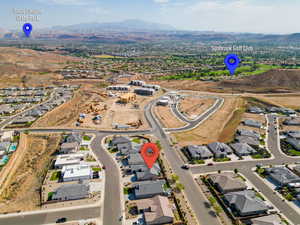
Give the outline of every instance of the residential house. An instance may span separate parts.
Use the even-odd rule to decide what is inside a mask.
[[[237,177],[237,175],[231,172],[224,172],[220,174],[210,174],[208,177],[210,182],[223,194],[231,192],[240,191],[247,189],[247,187],[245,183],[241,181],[239,177]]]
[[[235,153],[236,154],[241,157],[244,156],[252,155],[252,154],[256,153],[256,150],[254,149],[246,143],[235,143],[230,145],[234,151]]]
[[[300,126],[300,118],[298,117],[296,118],[292,118],[286,119],[283,123],[284,125],[291,126]]]
[[[11,114],[16,110],[12,107],[13,106],[6,104],[2,104],[4,105],[0,105],[0,115]]]
[[[64,184],[55,190],[52,197],[52,200],[62,201],[75,200],[87,198],[89,197],[89,185],[87,184]]]
[[[130,139],[126,137],[122,136],[114,136],[112,140],[111,141],[111,145],[113,146],[117,146],[118,144],[122,144],[131,143]]]
[[[62,143],[60,149],[60,153],[67,154],[77,152],[79,148],[79,143],[77,142],[64,142],[66,143]]]
[[[230,206],[230,208],[240,216],[245,216],[258,215],[267,213],[268,209],[268,206],[264,203],[265,202],[258,197],[257,198],[256,192],[252,190],[243,190],[245,191],[232,192],[225,194],[224,197],[225,202]]]
[[[0,141],[5,142],[9,142],[13,141],[14,131],[4,131],[1,136],[0,139]]]
[[[289,184],[294,183],[300,182],[300,177],[293,173],[292,171],[285,167],[274,167],[270,168],[266,168],[265,170],[269,176],[277,185],[281,186],[285,186]]]
[[[172,209],[172,206],[169,201],[167,197],[158,195],[152,198],[145,199],[139,200],[136,201],[137,207],[139,212],[144,214],[144,218],[147,225],[173,224],[174,216]]]
[[[285,132],[287,137],[295,139],[300,139],[300,131],[289,131]]]
[[[243,121],[243,123],[246,127],[247,126],[258,128],[261,128],[262,127],[262,123],[258,121],[254,120],[247,119]]]
[[[143,164],[145,163],[143,158],[142,158],[141,154],[137,153],[133,154],[129,154],[127,158],[128,164],[129,165],[138,165]]]
[[[199,160],[208,159],[213,157],[213,155],[206,146],[190,145],[183,148],[183,151],[187,157],[191,160]]]
[[[160,87],[159,85],[147,84],[142,85],[143,88],[154,89],[156,91],[157,91],[161,88]]]
[[[250,107],[248,110],[249,113],[260,114],[266,112],[264,110],[258,107]]]
[[[295,150],[300,151],[300,139],[290,138],[286,138],[286,142],[292,146]]]
[[[242,129],[238,129],[237,132],[238,135],[242,136],[246,136],[251,137],[257,139],[258,139],[260,138],[260,134],[257,132],[252,130]]]
[[[155,196],[158,195],[168,195],[167,189],[166,191],[165,184],[166,184],[165,180],[158,180],[154,181],[147,181],[137,182],[133,184],[133,185],[135,196],[138,199],[150,198]]]
[[[72,134],[68,134],[65,139],[65,142],[69,143],[76,142],[79,144],[81,143],[82,139],[82,137],[80,133],[70,133]]]
[[[260,141],[258,139],[247,136],[237,136],[236,135],[235,140],[240,143],[245,143],[252,146],[258,146],[260,145]]]
[[[210,149],[213,154],[215,158],[225,158],[229,155],[232,154],[232,150],[227,144],[218,142],[216,142],[208,144],[208,148]]]
[[[260,217],[255,217],[257,218],[250,219],[249,224],[254,225],[283,225],[285,224],[277,214],[273,214],[269,215]]]
[[[91,179],[93,176],[93,172],[89,165],[86,165],[81,164],[77,165],[71,165],[63,166],[62,171],[63,182],[71,181],[75,181]]]
[[[58,155],[54,164],[54,167],[57,169],[62,169],[63,166],[72,165],[76,165],[80,164],[81,160],[82,162],[84,158],[84,154],[80,153],[81,154],[74,154]]]
[[[11,143],[12,142],[8,142],[7,141],[3,142],[0,142],[0,151],[4,151],[7,152]]]
[[[26,113],[27,116],[38,117],[42,116],[44,113],[41,111],[37,109],[33,109]]]

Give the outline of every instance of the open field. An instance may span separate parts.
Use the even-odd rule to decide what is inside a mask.
[[[226,138],[222,136],[222,132],[225,126],[233,114],[235,110],[243,106],[243,100],[238,97],[225,97],[225,101],[222,107],[214,114],[208,119],[202,123],[202,125],[192,130],[185,132],[171,134],[176,138],[176,142],[181,146],[183,146],[195,144],[199,145],[206,144]],[[231,126],[228,129],[230,133],[236,127]]]
[[[164,127],[169,128],[176,128],[181,127],[185,125],[185,123],[177,118],[171,111],[170,107],[166,106],[156,106],[154,109],[154,111],[156,115],[160,120]]]
[[[0,78],[1,80],[0,87],[15,86],[43,86],[52,84],[62,77],[55,71],[64,67],[68,61],[74,61],[78,60],[76,58],[49,53],[35,51],[26,49],[22,49],[6,47],[0,47]]]
[[[185,97],[184,99],[180,101],[179,110],[185,114],[186,115],[191,119],[194,119],[201,114],[211,107],[215,101],[215,99],[209,98],[202,98],[195,96],[188,96],[190,97]]]
[[[26,136],[27,140],[26,148],[21,150],[25,153],[24,154],[21,160],[15,163],[17,164],[15,170],[11,171],[11,176],[6,181],[6,185],[2,186],[3,190],[0,199],[0,213],[14,212],[19,211],[26,211],[38,209],[40,205],[40,189],[48,168],[53,157],[52,155],[57,149],[60,139],[60,135],[46,134],[42,135],[36,134],[30,134]]]

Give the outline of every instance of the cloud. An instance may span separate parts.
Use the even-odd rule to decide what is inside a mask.
[[[165,22],[170,23],[182,29],[205,30],[241,32],[277,33],[285,33],[298,32],[297,28],[300,17],[299,11],[300,7],[300,2],[296,2],[291,0],[268,2],[270,1],[242,0],[197,0],[178,7],[169,7],[167,4],[162,10],[162,16]]]
[[[164,3],[168,3],[170,1],[168,0],[152,0],[156,3],[163,4]]]
[[[76,6],[87,5],[93,2],[91,1],[93,0],[37,0],[37,2],[48,4],[57,5],[74,5]]]

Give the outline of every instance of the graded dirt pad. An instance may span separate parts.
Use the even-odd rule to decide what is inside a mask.
[[[60,135],[49,134],[51,135],[43,134],[29,134],[27,137],[27,147],[23,149],[24,153],[22,160],[18,161],[15,166],[17,169],[13,171],[9,179],[7,179],[5,186],[2,186],[3,190],[0,199],[0,213],[6,213],[20,211],[26,211],[38,209],[40,204],[40,189],[48,168],[53,157],[53,154],[57,149],[60,139]]]
[[[216,99],[208,98],[202,98],[195,96],[188,96],[190,97],[185,97],[184,99],[180,101],[179,110],[189,117],[189,119],[194,119],[201,114],[211,107],[214,104],[215,100]]]
[[[83,111],[84,106],[88,100],[89,100],[92,95],[93,94],[88,91],[83,89],[81,89],[75,93],[73,98],[69,101],[58,107],[41,118],[36,121],[33,125],[32,127],[67,127],[74,126],[75,123],[81,111],[81,108]]]
[[[181,146],[192,145],[194,144],[199,145],[211,143],[219,140],[222,132],[225,126],[229,120],[232,116],[235,110],[241,108],[243,105],[243,101],[241,98],[232,96],[234,97],[224,97],[225,100],[223,106],[210,117],[196,128],[187,132],[173,133],[173,135],[176,139],[177,143]],[[234,125],[232,129],[230,126],[230,132],[234,132],[235,126]]]
[[[288,95],[279,95],[265,96],[265,95],[257,97],[258,98],[276,105],[283,107],[285,107],[293,109],[300,109],[300,95],[294,94],[290,95],[286,94]]]
[[[48,85],[62,77],[56,72],[59,69],[63,68],[68,61],[79,61],[76,58],[49,53],[36,51],[27,49],[22,49],[7,47],[0,47],[0,87],[15,86],[43,86]]]
[[[186,124],[185,123],[177,118],[171,111],[170,107],[166,106],[155,106],[154,110],[155,114],[159,119],[161,123],[162,123],[165,128],[177,128],[182,127]]]
[[[234,80],[228,80],[220,82],[219,85],[220,87],[243,91],[268,93],[266,92],[285,92],[289,90],[300,90],[300,70],[296,69],[274,69],[269,71],[262,74],[258,75],[251,76],[240,79]]]

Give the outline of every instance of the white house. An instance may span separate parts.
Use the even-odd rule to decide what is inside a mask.
[[[0,140],[3,142],[9,142],[13,140],[13,137],[14,131],[7,131],[3,132]]]
[[[78,153],[80,154],[72,154],[58,155],[54,164],[54,167],[57,169],[62,169],[63,166],[73,165],[77,165],[80,164],[80,160],[81,162],[84,158],[84,154]]]
[[[93,176],[93,172],[89,165],[84,165],[78,164],[80,165],[73,165],[63,166],[62,171],[63,181],[66,182],[71,181],[75,181],[91,179]]]

